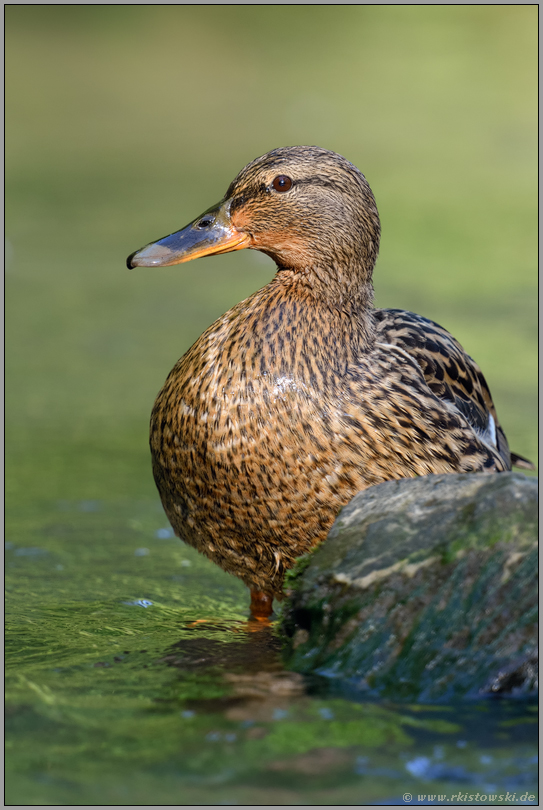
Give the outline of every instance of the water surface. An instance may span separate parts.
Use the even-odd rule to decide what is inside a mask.
[[[537,794],[536,706],[530,702],[490,701],[453,707],[417,706],[365,702],[338,684],[285,672],[281,659],[281,642],[275,628],[248,622],[248,594],[244,586],[174,538],[158,502],[63,501],[14,519],[6,545],[8,633],[7,682],[7,804],[397,804],[404,793],[411,793],[416,804],[419,796],[490,795]]]

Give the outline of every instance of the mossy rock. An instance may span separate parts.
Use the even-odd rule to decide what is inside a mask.
[[[446,701],[460,697],[478,697],[485,694],[533,694],[537,686],[537,479],[514,473],[437,475],[386,482],[359,493],[340,513],[325,542],[291,572],[286,583],[287,599],[282,612],[282,629],[287,639],[286,656],[288,665],[297,672],[315,672],[347,680],[370,695],[426,701]]]

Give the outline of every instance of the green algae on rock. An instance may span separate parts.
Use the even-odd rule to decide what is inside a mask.
[[[282,627],[288,639],[287,662],[292,669],[346,679],[368,694],[413,700],[439,701],[490,694],[532,694],[537,686],[537,480],[518,473],[437,475],[386,482],[361,492],[341,511],[326,541],[312,554],[303,558],[286,581],[288,598],[283,610]]]

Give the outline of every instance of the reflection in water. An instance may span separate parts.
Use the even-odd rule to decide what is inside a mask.
[[[187,702],[190,709],[208,713],[221,711],[228,720],[246,723],[261,721],[269,722],[288,716],[290,702],[294,699],[299,703],[299,699],[305,694],[304,677],[298,674],[284,670],[281,658],[281,641],[274,633],[271,623],[253,620],[236,626],[208,625],[207,630],[238,634],[240,640],[226,643],[215,638],[200,637],[183,639],[174,644],[161,660],[184,673],[201,669],[211,671],[225,685],[227,692],[223,697],[211,699],[193,699]],[[196,621],[192,626],[196,630]]]
[[[188,635],[173,644],[162,660],[181,669],[191,669],[195,667],[210,666],[220,667],[225,671],[234,671],[253,672],[258,671],[275,672],[283,669],[281,658],[281,641],[274,633],[272,624],[254,621],[231,623],[213,623],[205,620],[187,623],[185,631],[194,631],[194,637]],[[224,633],[224,640],[215,637]]]

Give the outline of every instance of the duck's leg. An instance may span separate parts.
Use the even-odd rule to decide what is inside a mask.
[[[265,620],[273,613],[273,597],[261,591],[252,590],[250,591],[251,599],[250,608],[252,617],[257,620]]]

